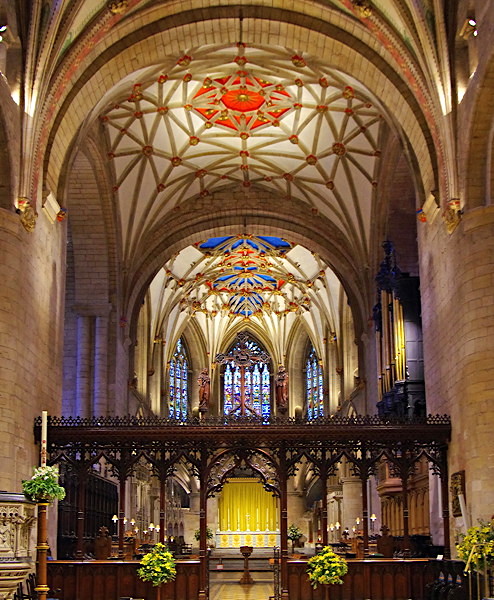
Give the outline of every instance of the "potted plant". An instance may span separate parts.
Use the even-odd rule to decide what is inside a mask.
[[[213,538],[213,534],[212,530],[208,527],[206,527],[206,537],[207,541],[211,540]],[[194,539],[197,541],[201,540],[200,539],[200,529],[196,529],[194,533]]]
[[[144,581],[151,582],[153,586],[159,586],[164,583],[174,580],[176,576],[176,563],[172,553],[168,550],[167,546],[161,543],[157,543],[140,561],[140,567],[137,571],[139,578]]]
[[[292,541],[292,553],[294,553],[294,551],[295,543],[301,538],[303,534],[301,530],[297,525],[293,524],[292,524],[288,527],[287,534],[288,539]]]
[[[37,502],[46,501],[51,502],[56,499],[61,500],[65,497],[65,490],[58,482],[59,475],[58,466],[44,466],[34,468],[34,473],[31,479],[22,481],[23,494],[30,500]]]
[[[348,567],[346,559],[334,553],[330,547],[326,546],[319,553],[312,557],[307,562],[307,571],[310,583],[315,588],[319,585],[344,584],[342,578],[348,571]],[[328,591],[326,595],[328,596]]]

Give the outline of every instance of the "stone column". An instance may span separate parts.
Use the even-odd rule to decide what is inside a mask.
[[[343,519],[342,508],[343,493],[339,486],[336,490],[334,486],[329,488],[328,499],[328,518],[330,530],[329,533],[329,542],[337,542],[341,533],[341,524]],[[340,525],[338,530],[336,526],[337,522]]]
[[[494,479],[489,467],[493,459],[492,432],[494,428],[494,412],[492,408],[494,385],[494,372],[492,368],[494,315],[494,205],[482,206],[469,210],[467,196],[465,211],[457,228],[449,235],[439,213],[419,228],[421,284],[422,320],[424,336],[425,373],[427,412],[435,414],[450,414],[453,426],[453,436],[448,452],[448,468],[450,475],[465,469],[466,509],[472,523],[491,517],[494,504]]]
[[[93,416],[107,416],[107,402],[108,392],[107,388],[108,374],[108,363],[107,359],[108,353],[108,316],[96,316],[95,329],[94,352],[94,397]]]
[[[362,505],[361,482],[359,478],[353,477],[349,477],[345,478],[342,478],[343,494],[342,507],[342,513],[341,532],[347,527],[352,535],[352,528],[355,524],[355,519],[359,516],[362,520]]]

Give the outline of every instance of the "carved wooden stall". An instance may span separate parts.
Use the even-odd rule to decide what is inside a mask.
[[[200,559],[197,596],[186,596],[191,599],[207,600],[209,596],[207,538],[207,500],[221,491],[224,485],[238,468],[249,469],[261,482],[266,490],[279,497],[280,544],[281,548],[280,599],[297,598],[294,578],[305,578],[305,571],[296,575],[295,566],[289,569],[287,527],[287,480],[294,475],[302,459],[308,461],[321,478],[323,485],[344,458],[362,483],[363,544],[366,557],[369,546],[367,480],[376,470],[380,461],[386,460],[401,479],[403,491],[403,545],[405,557],[409,544],[407,497],[407,482],[417,463],[426,458],[433,472],[441,478],[444,538],[449,541],[447,446],[450,434],[450,420],[446,415],[395,421],[376,416],[326,417],[310,420],[276,417],[237,416],[233,417],[210,417],[181,421],[157,418],[111,417],[94,419],[50,418],[48,435],[50,463],[65,463],[74,469],[90,471],[94,464],[104,462],[120,483],[119,542],[119,556],[123,555],[125,483],[138,464],[147,463],[153,474],[158,477],[162,489],[178,464],[185,464],[200,483]],[[323,544],[328,544],[326,493],[322,502],[323,528]],[[160,509],[160,537],[164,534],[164,505]],[[403,576],[410,584],[411,570],[404,567]],[[372,561],[365,568],[370,572],[376,569],[378,563]],[[52,576],[59,560],[49,567]],[[77,596],[64,596],[63,600],[76,600]],[[445,558],[451,556],[446,545]],[[84,531],[83,523],[79,523],[79,531]],[[39,437],[39,422],[36,432]],[[391,594],[390,598],[401,597]]]

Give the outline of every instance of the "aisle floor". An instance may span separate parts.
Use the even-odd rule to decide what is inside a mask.
[[[269,600],[269,597],[273,595],[273,584],[269,583],[261,582],[250,585],[241,585],[238,583],[231,583],[215,582],[210,584],[210,600]]]

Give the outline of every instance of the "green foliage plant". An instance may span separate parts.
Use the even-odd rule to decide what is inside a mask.
[[[319,553],[312,557],[307,562],[307,572],[311,584],[315,589],[318,585],[329,584],[343,584],[342,578],[348,571],[348,567],[346,559],[334,553],[330,547],[326,546]]]
[[[213,538],[213,534],[212,530],[208,527],[206,527],[206,539],[208,540]],[[200,540],[200,531],[198,528],[194,533],[194,539],[198,541]]]
[[[33,476],[30,479],[21,481],[24,495],[31,501],[52,501],[56,499],[61,500],[65,497],[65,490],[58,482],[59,476],[58,465],[50,466],[35,467]]]
[[[168,550],[167,546],[161,543],[157,543],[150,552],[144,555],[140,562],[140,567],[137,571],[139,578],[144,581],[151,582],[153,586],[158,586],[162,584],[175,579],[176,575],[176,564],[172,553]]]
[[[494,564],[494,518],[490,522],[480,521],[478,526],[470,527],[456,546],[458,557],[467,564],[470,558],[470,564],[475,570],[479,571]]]

